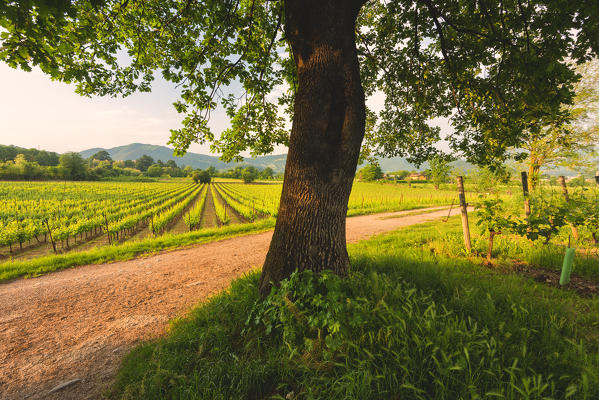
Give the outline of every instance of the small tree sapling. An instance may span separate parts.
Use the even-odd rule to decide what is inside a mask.
[[[487,260],[491,262],[494,241],[494,237],[508,230],[511,230],[514,225],[514,222],[511,218],[511,216],[506,216],[503,204],[503,200],[498,198],[492,199],[482,200],[476,207],[478,219],[477,224],[483,231],[489,233],[489,244],[487,254]]]

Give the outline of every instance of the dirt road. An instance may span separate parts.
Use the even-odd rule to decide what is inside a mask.
[[[169,320],[183,314],[193,305],[228,286],[231,280],[254,268],[261,267],[273,232],[240,237],[128,261],[74,268],[31,279],[22,279],[0,285],[0,399],[85,399],[100,398],[103,390],[111,381],[121,358],[129,348],[140,341],[157,337],[164,333]],[[347,241],[353,242],[402,227],[445,217],[449,210],[436,208],[434,212],[397,218],[389,217],[415,213],[411,211],[355,217],[347,219]],[[49,393],[55,387],[70,380],[75,382],[60,390]]]

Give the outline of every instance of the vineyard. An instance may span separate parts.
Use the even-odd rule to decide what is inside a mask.
[[[23,262],[57,254],[76,254],[97,248],[112,249],[114,245],[140,243],[147,239],[169,237],[172,243],[182,243],[182,234],[192,234],[199,238],[229,226],[236,231],[254,228],[256,223],[263,223],[259,229],[267,228],[277,216],[282,183],[264,183],[244,184],[237,180],[221,180],[208,184],[197,184],[173,180],[165,182],[139,183],[132,182],[122,183],[94,182],[76,183],[0,182],[0,262]],[[573,264],[578,274],[599,281],[598,254],[597,244],[599,236],[599,191],[593,187],[571,188],[569,193],[559,186],[545,186],[525,199],[517,186],[503,186],[492,193],[476,191],[474,186],[466,185],[468,202],[477,210],[471,216],[472,252],[493,263],[506,259],[516,259],[547,268],[558,270],[564,247],[571,245],[580,250]],[[455,185],[447,184],[437,191],[427,184],[415,185],[355,182],[349,201],[347,216],[440,206],[459,207]],[[443,252],[464,254],[464,244],[459,233],[446,236]],[[184,243],[194,243],[189,236]]]
[[[92,182],[76,183],[0,182],[0,258],[27,259],[49,254],[66,252],[138,240],[167,233],[182,233],[235,224],[248,223],[267,218],[276,218],[282,187],[281,183],[265,184],[242,184],[238,181],[229,180],[210,184],[192,184],[187,182],[121,183]],[[349,200],[348,216],[387,211],[396,211],[451,204],[457,201],[456,193],[451,190],[433,190],[427,187],[412,187],[357,182]]]
[[[348,219],[349,232],[378,231],[380,224],[414,218],[421,222],[349,246],[353,272],[345,281],[332,274],[295,273],[266,299],[257,298],[257,271],[232,282],[230,290],[202,304],[199,321],[176,323],[164,340],[179,344],[137,354],[124,362],[116,387],[135,398],[164,397],[161,379],[144,380],[167,370],[171,376],[188,376],[190,370],[202,379],[200,387],[210,387],[211,370],[225,370],[243,360],[234,379],[249,377],[260,383],[256,365],[265,365],[273,379],[286,383],[287,375],[279,373],[279,366],[294,358],[300,363],[311,350],[305,339],[318,341],[319,331],[325,335],[317,361],[345,357],[344,349],[355,349],[357,364],[340,363],[323,369],[301,368],[305,388],[320,385],[327,394],[337,388],[327,384],[339,375],[354,379],[356,366],[366,365],[373,377],[404,371],[409,387],[401,387],[407,399],[414,388],[436,387],[432,379],[450,373],[442,388],[448,394],[472,392],[475,386],[461,387],[472,375],[480,376],[474,394],[519,393],[508,398],[566,398],[567,392],[576,394],[571,398],[597,398],[597,370],[596,331],[599,321],[595,311],[599,303],[599,190],[594,186],[542,185],[526,197],[515,183],[493,187],[493,192],[476,190],[475,184],[467,183],[465,195],[470,208],[471,250],[466,250],[460,217],[450,217],[447,208],[459,208],[456,184],[447,183],[438,190],[427,184],[354,183],[348,206],[348,216],[433,207],[437,215],[428,223],[422,224],[423,210]],[[1,183],[0,281],[39,275],[75,266],[129,259],[161,250],[186,249],[130,261],[136,264],[104,264],[113,270],[111,278],[98,279],[93,269],[79,269],[92,282],[110,286],[110,295],[101,303],[104,310],[113,298],[127,299],[122,316],[143,311],[130,306],[131,299],[146,299],[148,285],[186,288],[196,302],[197,290],[211,290],[215,264],[222,280],[228,268],[239,273],[240,264],[257,265],[259,258],[246,259],[260,242],[265,250],[277,214],[282,187],[280,183],[246,184],[233,180],[199,184],[177,181],[146,183]],[[217,327],[213,332],[233,332],[233,341],[206,336],[216,344],[214,352],[201,350],[204,336],[198,335],[198,326]],[[42,330],[49,311],[36,309],[18,340],[25,340]],[[560,273],[565,250],[575,250],[571,283],[561,286]],[[59,326],[61,335],[81,317],[55,314],[49,326]],[[268,354],[245,345],[238,348],[229,343],[251,343],[257,337],[272,348]],[[89,293],[86,302],[95,309],[106,286]],[[151,313],[173,305],[161,295],[155,298]],[[530,385],[530,375],[553,377],[551,383]],[[281,340],[281,334],[262,336],[267,329],[277,330],[280,325],[291,340]],[[109,332],[115,313],[110,312],[100,322]],[[189,389],[183,379],[172,390],[179,393]],[[249,397],[232,395],[225,385],[222,398]],[[429,367],[430,353],[442,361]],[[425,363],[433,378],[419,372]],[[559,357],[569,360],[567,374]],[[197,368],[187,366],[190,353]],[[364,329],[385,334],[363,335]],[[144,290],[131,283],[137,277]],[[251,393],[253,388],[241,387],[240,392]],[[469,360],[477,360],[470,373]],[[546,396],[520,396],[535,392]],[[548,359],[546,348],[555,350]],[[460,320],[462,312],[472,319]],[[290,393],[291,382],[282,393]],[[28,309],[22,303],[14,309]],[[424,398],[434,398],[432,390]],[[362,398],[359,393],[346,398]]]

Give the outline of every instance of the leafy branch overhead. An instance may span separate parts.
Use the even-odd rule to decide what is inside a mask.
[[[538,184],[541,167],[547,165],[555,167],[559,166],[579,170],[590,170],[594,175],[595,165],[593,158],[597,155],[599,139],[599,59],[580,65],[577,69],[582,78],[575,86],[575,96],[572,104],[567,107],[566,112],[569,117],[567,124],[560,126],[549,125],[539,131],[525,132],[521,148],[528,160],[529,180],[530,189],[534,189]]]
[[[440,139],[440,130],[430,123],[434,117],[450,117],[455,132],[447,139],[455,152],[478,164],[492,164],[505,158],[507,149],[522,145],[522,132],[542,132],[542,127],[567,121],[569,111],[562,105],[571,103],[578,75],[569,63],[586,61],[599,53],[599,3],[592,0],[566,2],[555,0],[452,0],[384,1],[372,0],[363,5],[356,29],[362,81],[367,97],[382,92],[385,106],[377,114],[370,112],[371,127],[366,134],[365,151],[371,154],[408,156],[413,162],[425,160],[437,153],[433,145]],[[156,73],[178,86],[182,97],[173,106],[185,116],[182,127],[172,131],[171,142],[179,152],[184,152],[192,142],[208,143],[227,160],[236,158],[240,152],[248,149],[254,154],[270,153],[276,145],[288,145],[287,115],[292,115],[294,95],[297,85],[295,61],[286,40],[285,5],[292,0],[84,0],[80,1],[26,0],[0,3],[0,59],[12,66],[28,70],[37,65],[56,80],[76,82],[82,95],[128,95],[136,91],[149,91]],[[212,112],[221,105],[231,119],[231,127],[218,136],[207,126]]]

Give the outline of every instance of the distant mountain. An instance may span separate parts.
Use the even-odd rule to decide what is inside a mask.
[[[226,163],[215,156],[188,152],[184,157],[178,157],[173,155],[173,149],[163,146],[137,143],[133,143],[128,145],[116,147],[108,149],[102,148],[93,148],[79,152],[82,157],[87,158],[100,151],[104,150],[108,152],[113,160],[135,160],[144,155],[148,155],[155,160],[161,160],[165,162],[169,160],[174,160],[179,165],[188,165],[194,168],[204,169],[213,166],[218,170],[224,170],[233,168],[239,165],[250,165],[262,169],[269,167],[278,173],[284,171],[287,154],[260,156],[253,158],[246,157],[242,163]],[[423,164],[418,168],[401,157],[379,159],[381,169],[385,172],[389,172],[401,170],[418,171],[424,171],[428,166],[427,162]],[[463,169],[469,170],[473,166],[462,161],[458,161],[454,163]],[[358,169],[362,168],[365,165],[359,165]]]
[[[185,156],[179,157],[173,155],[173,149],[163,146],[137,143],[133,143],[128,145],[116,147],[108,149],[100,148],[94,148],[82,151],[79,153],[82,157],[87,158],[100,151],[104,150],[108,152],[113,160],[135,160],[144,155],[148,155],[155,160],[161,160],[165,162],[169,160],[173,160],[179,165],[184,165],[196,168],[205,169],[213,165],[218,170],[230,169],[240,165],[250,165],[262,169],[268,167],[272,168],[275,172],[283,172],[285,167],[286,158],[286,154],[278,155],[259,156],[255,158],[245,158],[243,162],[239,163],[226,163],[215,156],[194,153],[188,152]]]
[[[424,164],[417,168],[416,166],[410,163],[402,157],[393,157],[391,158],[382,158],[378,160],[379,164],[381,168],[384,172],[393,172],[401,170],[406,170],[411,171],[416,170],[421,171],[425,169]],[[358,168],[359,169],[365,166],[363,165],[359,165]]]
[[[164,146],[136,143],[107,149],[101,148],[93,148],[79,152],[83,158],[87,158],[98,152],[103,150],[107,151],[114,160],[136,160],[145,154],[156,160],[168,161],[173,159],[179,165],[188,165],[194,168],[205,169],[213,165],[217,170],[224,170],[233,168],[239,165],[250,165],[262,169],[269,167],[278,173],[284,171],[287,154],[260,156],[254,158],[246,157],[242,163],[226,163],[215,156],[188,152],[184,157],[173,156],[173,149]],[[428,166],[427,162],[417,167],[401,157],[379,158],[379,163],[383,172],[391,172],[400,170],[417,171],[424,171]],[[453,167],[466,174],[476,167],[463,160],[458,160],[451,163]],[[544,170],[543,173],[550,175],[559,175],[572,176],[577,174],[564,169]],[[358,170],[365,166],[359,165]]]
[[[425,162],[418,167],[410,163],[405,159],[401,157],[395,157],[391,158],[383,158],[378,160],[379,164],[384,172],[393,172],[401,170],[413,171],[417,171],[421,172],[425,170],[429,167],[429,163]],[[452,167],[466,173],[470,171],[476,167],[468,162],[464,160],[457,160],[450,163]],[[362,168],[365,165],[360,165],[358,169]]]
[[[218,170],[224,170],[233,168],[239,165],[251,165],[260,169],[268,167],[272,168],[276,172],[284,172],[287,154],[260,156],[253,158],[246,157],[242,163],[226,163],[215,156],[188,152],[184,157],[178,157],[173,155],[173,149],[163,146],[137,143],[133,143],[128,145],[116,147],[108,149],[102,148],[93,148],[79,152],[82,157],[87,158],[100,151],[104,150],[108,152],[113,160],[134,160],[139,158],[144,155],[148,155],[155,160],[161,160],[165,162],[169,160],[174,160],[179,165],[188,165],[194,168],[204,169],[213,166]],[[421,171],[425,169],[427,165],[421,165],[419,169],[407,162],[404,158],[398,157],[379,159],[382,170],[386,172],[401,170],[417,170]],[[362,164],[358,169],[364,166]]]

